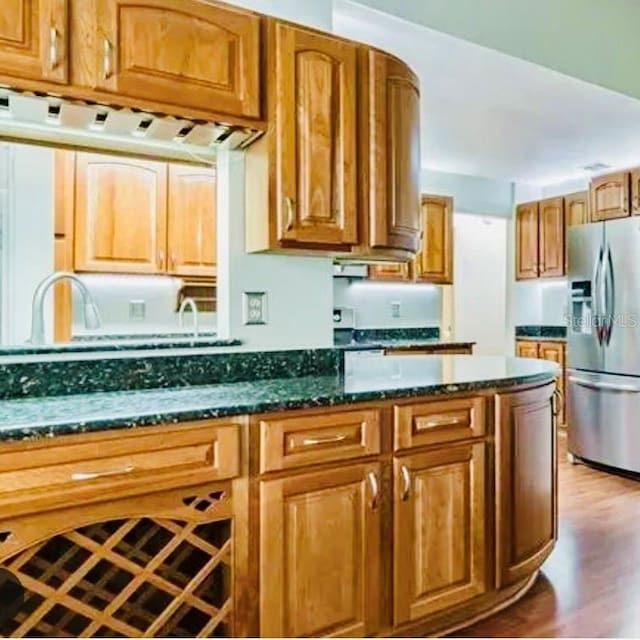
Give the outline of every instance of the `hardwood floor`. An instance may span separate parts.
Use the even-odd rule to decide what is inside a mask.
[[[566,462],[566,438],[560,440],[559,498],[560,526],[556,549],[542,568],[542,573],[526,596],[516,604],[493,616],[454,634],[462,637],[640,637],[640,481],[613,475],[581,465],[571,465]]]

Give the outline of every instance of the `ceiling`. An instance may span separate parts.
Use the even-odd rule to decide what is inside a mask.
[[[640,163],[640,100],[594,85],[526,61],[363,6],[348,0],[334,0],[334,32],[394,52],[409,63],[421,79],[422,119],[422,161],[425,169],[546,185],[590,175],[579,167],[599,162],[619,168]]]

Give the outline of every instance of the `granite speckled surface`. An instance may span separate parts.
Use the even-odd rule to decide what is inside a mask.
[[[348,351],[357,351],[390,348],[407,350],[427,348],[436,352],[440,350],[463,348],[468,348],[474,345],[474,342],[465,342],[445,340],[440,339],[440,332],[438,327],[423,327],[417,328],[358,329],[334,329],[334,342],[336,347]]]
[[[151,356],[111,357],[106,356],[99,359],[42,360],[5,363],[0,361],[0,400],[21,397],[42,397],[88,393],[210,385],[273,378],[292,378],[311,375],[335,375],[341,372],[343,365],[343,353],[336,349],[307,349],[280,351],[237,351],[214,353],[190,353],[175,355],[155,353]]]
[[[522,325],[515,327],[515,334],[516,338],[525,338],[551,340],[566,340],[567,332],[567,327],[560,325]]]
[[[486,356],[427,356],[411,357],[374,356],[354,365],[346,375],[308,375],[300,377],[250,381],[193,387],[89,394],[44,398],[14,399],[0,402],[0,440],[6,441],[50,437],[66,434],[122,429],[271,411],[349,404],[355,402],[424,396],[438,396],[460,392],[509,387],[519,384],[552,381],[559,372],[558,366],[548,361]]]

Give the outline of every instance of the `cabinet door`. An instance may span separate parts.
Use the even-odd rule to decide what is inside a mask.
[[[538,342],[532,341],[516,340],[516,354],[518,357],[533,358],[539,358]]]
[[[497,546],[497,586],[500,588],[530,576],[542,563],[552,550],[557,536],[557,459],[555,422],[552,417],[552,397],[555,385],[551,384],[528,391],[500,396],[497,400],[496,464]]]
[[[370,179],[369,206],[370,245],[374,248],[389,248],[415,253],[419,250],[420,238],[420,97],[418,80],[408,67],[397,59],[378,51],[370,50],[368,54],[368,96],[369,113],[365,116],[369,126],[369,143],[368,150]]]
[[[392,281],[404,281],[409,280],[410,276],[409,263],[389,263],[387,264],[378,264],[369,266],[368,271],[368,279]]]
[[[374,635],[377,629],[379,609],[380,519],[379,513],[380,485],[378,464],[352,466],[321,472],[261,482],[260,581],[261,637],[355,636],[360,637]]]
[[[147,273],[165,272],[166,266],[166,164],[129,158],[85,153],[78,153],[76,167],[75,265],[76,271]]]
[[[275,27],[277,142],[277,182],[278,240],[287,243],[338,246],[355,244],[358,240],[356,142],[356,120],[357,44],[334,37],[279,23]]]
[[[564,209],[564,202],[562,197],[542,200],[539,204],[539,250],[540,266],[539,273],[541,277],[555,277],[564,275],[564,238],[565,232]]]
[[[564,197],[565,223],[565,273],[568,273],[568,243],[567,230],[571,227],[589,223],[589,191],[583,191],[570,194]]]
[[[25,588],[23,604],[9,620],[3,615],[3,635],[10,637],[232,637],[234,625],[233,570],[234,546],[231,508],[230,485],[213,485],[177,491],[166,491],[120,500],[105,497],[89,506],[75,505],[69,509],[45,512],[11,520],[3,519],[0,541],[0,567],[16,576]]]
[[[537,278],[539,274],[539,245],[538,202],[532,202],[518,205],[516,211],[516,280]]]
[[[394,624],[407,622],[461,603],[485,592],[487,567],[485,493],[485,443],[478,443],[454,447],[397,458],[394,462],[395,503],[394,516]]]
[[[449,197],[431,196],[423,196],[421,205],[423,236],[420,251],[416,258],[416,271],[417,279],[441,284],[451,284],[453,280],[453,199]]]
[[[68,17],[67,0],[2,0],[0,14],[0,76],[15,78],[18,86],[21,78],[59,83],[66,83],[68,71]]]
[[[561,404],[559,408],[560,414],[560,424],[564,426],[565,420],[565,404],[564,400],[565,396],[565,370],[566,348],[565,343],[561,342],[541,342],[539,345],[539,358],[552,361],[558,363],[561,370],[556,380],[557,387],[561,394],[560,400]]]
[[[95,59],[95,86],[104,90],[156,103],[176,105],[200,110],[252,117],[260,117],[260,16],[222,4],[192,0],[96,0],[96,15],[91,15],[91,9],[78,2],[78,11],[87,13],[86,21],[97,21],[92,48],[87,54]]]
[[[616,218],[630,216],[630,210],[629,196],[630,188],[630,174],[627,172],[619,172],[595,178],[591,181],[590,191],[591,197],[591,220],[595,222]]]
[[[168,236],[167,241],[169,256],[169,272],[180,276],[207,276],[211,277],[216,275],[216,246],[217,242],[216,225],[216,173],[214,169],[181,165],[169,165],[168,212]]]

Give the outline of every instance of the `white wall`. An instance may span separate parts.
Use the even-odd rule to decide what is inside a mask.
[[[454,217],[454,293],[455,339],[463,341],[476,341],[474,352],[480,355],[503,355],[506,349],[507,327],[507,237],[508,221],[503,218],[456,213]]]
[[[543,198],[553,197],[568,194],[574,192],[586,190],[589,188],[589,177],[564,181],[548,185],[542,187],[541,192]]]
[[[441,288],[435,285],[425,284],[391,283],[361,280],[350,281],[345,278],[333,278],[334,306],[355,309],[355,327],[362,328],[440,327],[442,295]],[[400,317],[395,319],[392,315],[391,305],[396,302],[400,302]]]

